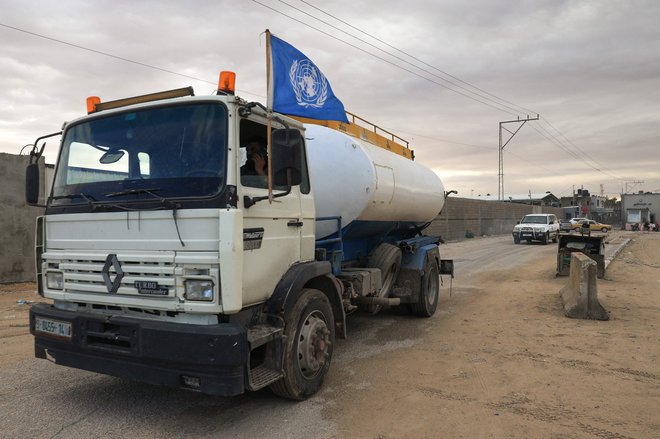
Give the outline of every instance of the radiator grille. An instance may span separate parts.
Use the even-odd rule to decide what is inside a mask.
[[[168,295],[159,297],[174,297],[175,289],[174,262],[169,258],[144,257],[127,255],[117,255],[123,276],[119,287],[115,294],[122,295],[139,295],[138,291],[135,285],[135,281],[157,282],[159,286],[168,287]],[[101,293],[108,294],[108,289],[102,274],[102,270],[106,264],[107,254],[83,255],[59,259],[59,265],[49,261],[49,267],[58,265],[59,270],[63,272],[64,278],[64,291],[71,293]],[[111,281],[115,280],[117,273],[112,265],[108,272]]]

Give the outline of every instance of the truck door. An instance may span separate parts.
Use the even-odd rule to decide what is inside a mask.
[[[301,212],[301,197],[300,186],[294,186],[288,195],[276,198],[270,204],[267,199],[257,202],[246,209],[244,202],[245,197],[252,197],[268,196],[267,177],[260,175],[254,168],[255,157],[248,160],[239,160],[245,163],[240,169],[239,203],[243,209],[244,228],[243,233],[244,258],[243,269],[243,304],[247,305],[262,302],[268,298],[283,275],[291,265],[301,260],[301,231],[304,224]],[[265,145],[265,125],[257,126],[253,120],[247,119],[241,121],[241,155],[247,158],[247,147],[250,142],[261,142]],[[274,187],[273,193],[283,192],[281,188]],[[255,131],[261,132],[263,128],[263,137],[254,135]]]

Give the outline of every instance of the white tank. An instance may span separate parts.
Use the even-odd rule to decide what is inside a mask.
[[[439,177],[431,170],[411,160],[366,142],[329,128],[308,124],[305,132],[311,178],[317,217],[342,216],[342,228],[354,221],[379,222],[403,222],[421,225],[434,219],[444,206],[444,187]],[[336,223],[325,221],[316,223],[316,239],[323,238],[337,231]]]

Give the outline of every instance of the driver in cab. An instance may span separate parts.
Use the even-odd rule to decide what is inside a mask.
[[[254,137],[249,140],[246,145],[247,162],[241,167],[241,176],[246,176],[250,175],[255,176],[267,176],[267,155],[266,142],[260,137]]]

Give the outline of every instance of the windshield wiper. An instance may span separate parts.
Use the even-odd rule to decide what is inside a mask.
[[[87,203],[87,204],[91,206],[95,206],[95,202],[98,201],[92,197],[81,192],[79,193],[68,194],[66,195],[53,196],[50,198],[55,200],[62,199],[66,199],[83,198]]]
[[[159,200],[164,207],[172,209],[172,214],[175,226],[179,240],[181,245],[185,247],[185,245],[181,237],[178,225],[177,218],[176,214],[177,210],[180,206],[179,204],[161,196],[155,193],[155,191],[159,191],[161,188],[136,188],[132,189],[127,189],[123,191],[109,193],[103,194],[107,197],[113,197],[132,194],[147,194]]]
[[[96,201],[93,197],[90,196],[83,193],[75,193],[73,194],[61,195],[57,196],[53,196],[50,198],[55,199],[65,199],[82,198],[89,203]]]
[[[166,199],[153,192],[161,190],[158,188],[135,188],[133,189],[128,189],[121,191],[103,194],[107,197],[111,197],[127,195],[132,194],[141,194],[143,193],[148,194],[162,201],[167,201]]]
[[[64,195],[54,196],[51,197],[52,200],[81,198],[85,200],[86,204],[91,207],[93,212],[97,207],[105,207],[109,206],[105,203],[100,202],[90,195],[80,192],[78,193],[68,194]]]

